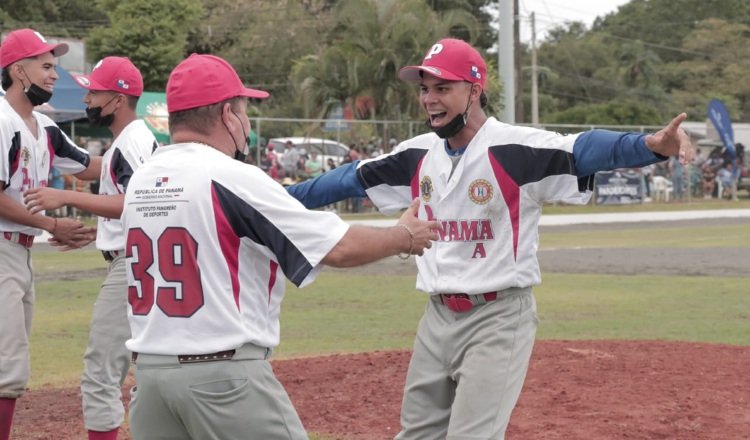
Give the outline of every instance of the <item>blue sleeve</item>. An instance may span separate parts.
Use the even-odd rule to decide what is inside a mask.
[[[345,164],[323,174],[316,178],[304,181],[286,188],[289,194],[296,198],[306,207],[310,209],[321,207],[342,200],[352,197],[367,197],[365,190],[359,181],[356,175],[357,165],[359,161]]]
[[[645,144],[645,133],[628,133],[603,130],[592,130],[582,133],[576,140],[573,147],[573,154],[575,162],[576,176],[581,177],[592,175],[597,172],[622,168],[638,168],[668,159],[667,157],[652,152]]]

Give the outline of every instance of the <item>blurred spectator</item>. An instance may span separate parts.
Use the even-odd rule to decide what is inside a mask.
[[[719,169],[716,175],[716,179],[719,184],[719,192],[717,195],[718,198],[722,198],[724,197],[731,198],[732,194],[733,170],[733,164],[730,162]]]
[[[682,200],[684,193],[684,168],[683,166],[676,157],[671,157],[668,162],[668,165],[670,173],[670,178],[673,184],[673,196],[675,200]]]
[[[702,176],[702,189],[704,198],[708,199],[712,198],[716,182],[716,175],[710,163],[707,162],[703,164],[701,176]]]
[[[648,165],[641,168],[642,175],[644,180],[645,192],[646,197],[651,198],[651,188],[652,178],[654,170],[654,165]]]
[[[333,159],[334,158],[328,158],[327,161],[327,171],[330,171],[336,168],[336,165]]]
[[[322,162],[319,158],[317,152],[314,151],[310,153],[310,157],[305,163],[305,172],[308,178],[314,178],[320,176],[323,172],[323,166]]]
[[[285,150],[281,159],[283,171],[284,171],[284,177],[288,177],[296,180],[297,176],[297,168],[300,156],[300,152],[295,149],[293,144],[290,140],[285,143]]]

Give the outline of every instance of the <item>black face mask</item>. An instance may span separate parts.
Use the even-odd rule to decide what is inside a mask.
[[[438,128],[433,127],[429,119],[426,121],[426,125],[438,135],[442,139],[448,139],[457,135],[466,125],[467,112],[471,102],[469,97],[465,111],[457,115],[447,124]]]
[[[52,93],[40,87],[32,82],[29,78],[24,69],[23,72],[29,82],[30,82],[30,86],[24,88],[24,92],[26,96],[34,107],[45,103],[49,101],[52,97]]]
[[[87,117],[90,123],[95,126],[106,127],[110,127],[114,120],[114,112],[104,116],[101,115],[103,108],[109,105],[118,96],[112,97],[112,99],[102,106],[91,108],[87,108],[85,109]]]
[[[431,124],[429,118],[426,122],[426,125],[438,135],[441,139],[447,139],[455,136],[465,127],[466,123],[466,112],[457,115],[447,124],[443,126],[438,128],[434,128]]]
[[[232,139],[235,146],[234,159],[240,161],[244,163],[246,158],[246,154],[244,152],[244,147],[241,151],[237,144],[234,137],[229,130],[225,123],[224,124]],[[241,127],[243,132],[243,137],[245,140],[245,146],[249,144],[250,140],[248,135],[244,132],[244,127],[241,123]],[[235,114],[232,110],[232,114],[239,119],[241,118]]]

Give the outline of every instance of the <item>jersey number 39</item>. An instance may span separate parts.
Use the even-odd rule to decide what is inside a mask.
[[[136,284],[128,287],[128,301],[134,315],[148,315],[155,304],[169,317],[189,317],[204,305],[204,297],[197,257],[198,244],[185,228],[171,227],[164,230],[155,242],[140,228],[128,230],[126,254]],[[159,263],[157,267],[159,274],[164,281],[164,285],[157,288],[154,277],[149,271],[154,265],[154,254],[158,255]]]

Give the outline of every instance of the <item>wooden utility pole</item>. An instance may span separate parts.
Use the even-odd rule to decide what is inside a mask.
[[[498,0],[499,4],[498,56],[498,71],[500,75],[500,80],[503,85],[503,112],[501,118],[502,122],[510,124],[515,123],[515,92],[514,41],[513,37],[514,23],[514,0]]]
[[[531,42],[532,48],[531,59],[532,63],[531,70],[532,79],[531,88],[531,112],[532,124],[536,127],[539,123],[538,94],[538,70],[537,61],[536,38],[535,13],[531,12]]]
[[[520,27],[521,21],[518,14],[519,8],[519,0],[514,0],[513,12],[514,28],[514,34],[513,39],[514,43],[515,85],[515,118],[516,122],[524,122],[525,118],[524,111],[523,93],[522,56],[522,47],[520,39]]]

